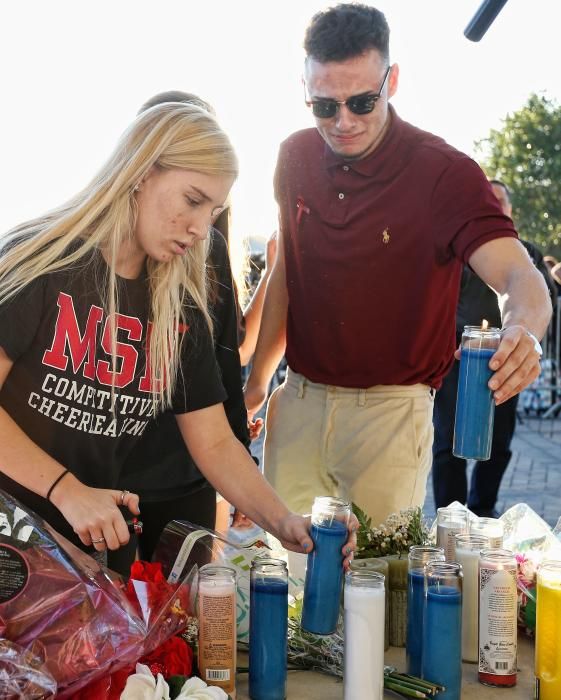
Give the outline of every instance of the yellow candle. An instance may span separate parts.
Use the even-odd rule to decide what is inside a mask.
[[[560,700],[561,694],[561,561],[544,561],[538,570],[537,583],[536,638],[535,672],[536,676],[536,700]]]

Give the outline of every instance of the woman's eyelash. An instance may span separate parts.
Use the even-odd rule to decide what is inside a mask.
[[[201,202],[192,198],[188,196],[186,196],[186,198],[188,202],[191,206],[198,206]]]

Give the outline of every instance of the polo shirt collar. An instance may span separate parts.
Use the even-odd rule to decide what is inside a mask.
[[[403,122],[398,116],[391,103],[388,107],[391,121],[387,131],[382,140],[373,152],[365,158],[357,160],[347,160],[334,153],[330,147],[325,142],[324,151],[326,169],[330,169],[346,165],[352,170],[360,174],[370,177],[380,176],[383,168],[383,179],[386,179],[394,168],[398,169],[401,167],[394,157],[398,144],[401,139]]]

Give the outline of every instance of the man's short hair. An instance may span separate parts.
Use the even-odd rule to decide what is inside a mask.
[[[491,179],[489,180],[490,184],[502,187],[506,194],[509,203],[512,201],[511,194],[510,190],[504,182],[498,179]]]
[[[373,7],[357,3],[343,3],[318,13],[314,15],[306,31],[304,46],[307,56],[312,58],[321,63],[333,61],[343,61],[363,54],[372,49],[376,49],[389,64],[389,26],[383,13]]]

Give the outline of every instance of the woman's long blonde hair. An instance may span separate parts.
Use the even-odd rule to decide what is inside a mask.
[[[210,175],[237,175],[237,160],[229,140],[212,115],[196,106],[178,103],[164,103],[142,112],[124,134],[113,154],[88,186],[67,203],[43,216],[16,227],[2,238],[2,254],[0,258],[0,303],[7,301],[40,276],[77,265],[80,260],[97,249],[104,252],[109,271],[101,290],[104,305],[113,322],[113,345],[115,349],[115,316],[119,307],[115,265],[121,244],[133,237],[137,216],[135,189],[151,167],[187,169]],[[211,322],[207,308],[205,261],[207,253],[207,242],[198,242],[184,254],[162,263],[148,258],[147,267],[152,328],[148,347],[152,384],[156,388],[154,398],[158,407],[170,406],[180,364],[180,324],[185,322],[185,300],[190,299],[201,310],[209,326]]]

